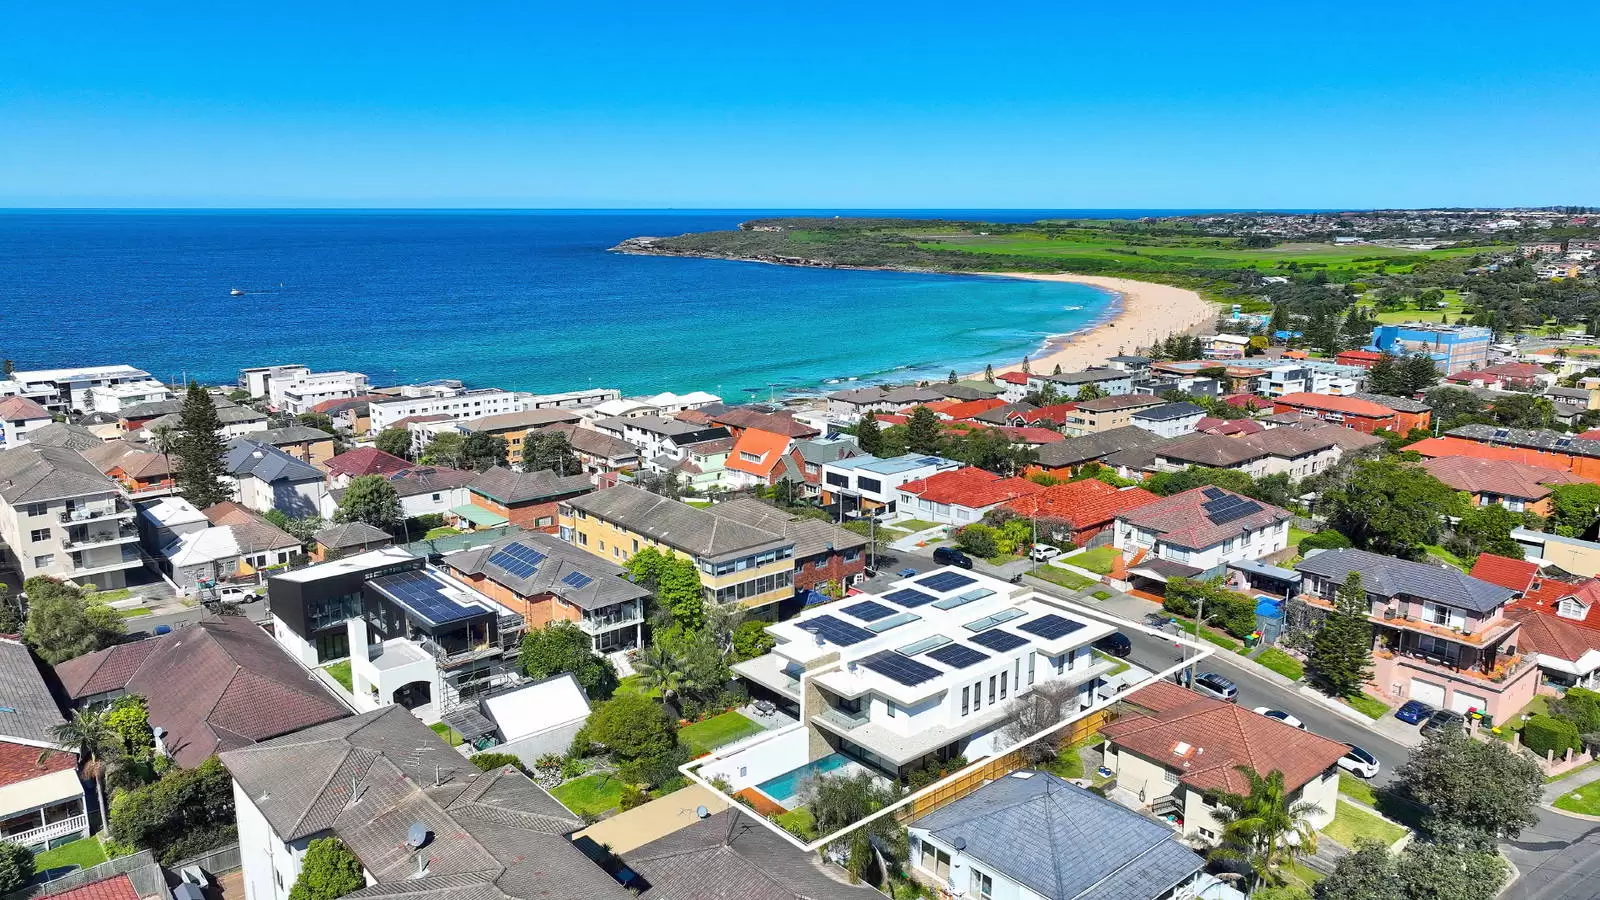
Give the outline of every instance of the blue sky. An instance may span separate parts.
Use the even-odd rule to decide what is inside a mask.
[[[270,206],[844,208],[1305,208],[1448,205],[1600,204],[1600,69],[1570,36],[1595,33],[1600,7],[1567,3],[1555,18],[1473,3],[1332,4],[836,3],[324,3],[41,3],[9,5],[0,38],[0,206]]]

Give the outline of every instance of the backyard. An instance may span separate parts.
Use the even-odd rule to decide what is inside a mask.
[[[1392,845],[1406,834],[1404,827],[1389,822],[1348,802],[1340,801],[1337,806],[1334,820],[1322,831],[1326,836],[1347,848],[1354,848],[1362,839],[1375,839],[1386,845]]]
[[[687,748],[692,756],[699,756],[726,744],[760,733],[764,730],[762,726],[736,711],[730,711],[682,728],[678,732],[679,741]]]
[[[449,746],[453,747],[461,745],[464,742],[462,736],[447,724],[443,722],[437,722],[430,725],[430,729],[443,738]]]
[[[549,793],[575,814],[586,817],[598,816],[619,806],[624,785],[621,780],[609,774],[596,774],[579,777],[553,788]]]
[[[34,861],[36,871],[41,873],[54,870],[76,868],[88,868],[107,861],[108,857],[98,837],[91,836],[74,841],[54,849],[37,854]]]
[[[353,683],[350,661],[346,660],[323,666],[324,671],[348,691],[353,692]]]

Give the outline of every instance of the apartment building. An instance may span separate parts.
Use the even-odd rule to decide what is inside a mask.
[[[560,507],[560,533],[562,540],[619,565],[647,546],[695,561],[708,602],[733,603],[758,611],[793,597],[795,540],[671,500],[629,485],[621,485],[565,500]]]
[[[1126,395],[1133,392],[1134,373],[1110,368],[1091,368],[1079,372],[1065,373],[1057,375],[1033,373],[1028,374],[1027,388],[1030,393],[1042,392],[1048,387],[1067,400],[1075,399],[1084,387],[1092,385],[1108,396]]]
[[[1310,393],[1293,393],[1274,398],[1274,410],[1279,413],[1292,412],[1305,417],[1312,417],[1370,434],[1381,429],[1405,434],[1413,428],[1427,428],[1431,418],[1430,414],[1405,414],[1378,403],[1349,396],[1328,396]]]
[[[1324,369],[1298,365],[1284,365],[1267,370],[1255,380],[1255,393],[1266,398],[1276,398],[1291,394],[1309,393],[1340,396],[1352,394],[1357,391],[1360,383],[1357,379],[1339,375]]]
[[[507,463],[514,468],[522,468],[526,446],[545,428],[554,425],[570,425],[580,421],[580,417],[569,409],[558,407],[545,407],[482,417],[462,422],[460,427],[466,433],[482,433],[505,440],[507,445]]]
[[[1062,430],[1069,436],[1079,436],[1102,432],[1133,424],[1133,416],[1138,413],[1166,405],[1170,402],[1155,395],[1129,393],[1098,398],[1076,403],[1074,408],[1066,413]]]
[[[373,430],[378,433],[392,426],[401,419],[422,416],[444,415],[455,421],[464,421],[519,411],[523,408],[521,398],[515,393],[494,388],[468,389],[453,387],[440,387],[415,396],[404,395],[388,399],[374,398],[370,404],[370,417]]]
[[[236,388],[246,392],[251,399],[267,399],[270,395],[271,384],[275,381],[285,383],[308,377],[312,370],[307,366],[295,364],[283,364],[272,366],[242,368],[236,381]]]
[[[1439,373],[1447,374],[1473,368],[1485,368],[1489,363],[1489,346],[1492,340],[1492,330],[1478,326],[1452,326],[1440,324],[1406,323],[1390,325],[1380,325],[1374,328],[1370,345],[1366,349],[1398,356],[1420,354],[1430,357]]]
[[[95,413],[117,414],[127,407],[173,399],[174,393],[157,379],[152,378],[144,380],[93,386],[87,392],[89,408]]]
[[[1161,437],[1171,438],[1192,434],[1205,416],[1205,410],[1190,402],[1173,402],[1139,410],[1130,417],[1129,423]]]
[[[962,468],[962,463],[941,457],[919,454],[905,454],[894,458],[880,458],[867,455],[856,456],[823,463],[820,474],[820,494],[823,505],[840,507],[844,513],[859,513],[863,515],[893,514],[897,511],[900,500],[900,488],[906,483],[925,479],[938,473]]]
[[[641,459],[653,461],[663,457],[675,461],[683,458],[689,445],[718,439],[731,437],[729,430],[723,426],[706,423],[695,423],[653,415],[622,418],[618,417],[598,419],[592,423],[594,430],[637,447]]]
[[[0,451],[0,534],[16,568],[24,579],[40,575],[108,589],[126,586],[128,571],[142,566],[138,545],[138,530],[134,522],[137,510],[127,502],[120,488],[74,450],[30,444]]]
[[[543,394],[524,395],[522,399],[522,408],[527,409],[568,408],[579,407],[602,403],[620,398],[620,391],[616,389],[598,388]]]
[[[312,408],[326,401],[348,399],[366,394],[370,388],[366,374],[344,371],[334,371],[322,373],[307,373],[293,379],[273,378],[267,385],[269,403],[277,410],[293,415],[298,415],[310,412]]]
[[[54,414],[91,411],[89,393],[92,388],[129,383],[146,383],[155,380],[149,372],[126,365],[17,371],[0,380],[0,397],[20,396],[29,398]]]

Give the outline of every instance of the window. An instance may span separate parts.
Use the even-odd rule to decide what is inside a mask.
[[[32,517],[43,516],[47,514],[48,507],[46,503],[30,503],[25,508],[25,515]]]
[[[996,701],[996,689],[998,676],[990,676],[988,688],[988,701],[992,706]]]
[[[30,541],[34,543],[44,542],[50,539],[50,529],[35,529],[30,532]]]
[[[632,549],[634,553],[638,553],[640,548],[638,539],[632,539]]]
[[[999,683],[1000,687],[999,694],[1000,699],[1004,700],[1007,696],[1008,673],[1002,672],[999,677]]]
[[[1179,777],[1177,773],[1170,770],[1164,770],[1164,779],[1166,783],[1175,785],[1179,783]]]
[[[45,554],[34,557],[34,567],[42,569],[47,568],[54,563],[54,554]]]
[[[982,683],[981,680],[973,685],[973,706],[974,712],[982,708]]]
[[[962,695],[961,715],[965,716],[969,714],[970,693],[971,689],[963,686]]]
[[[1036,654],[1030,653],[1028,656],[1028,684],[1031,685],[1035,682],[1035,667],[1037,656]]]
[[[442,494],[438,493],[433,493],[431,497],[432,501],[438,502],[442,499]]]
[[[548,527],[555,524],[555,520],[554,517],[548,516],[537,517],[535,524],[536,527]]]
[[[951,859],[950,855],[934,847],[931,843],[924,841],[922,845],[921,866],[927,872],[943,880],[948,880],[950,871]]]
[[[843,552],[842,557],[844,562],[849,563],[855,562],[860,556],[859,550],[851,549]]]
[[[580,546],[588,546],[588,537],[586,533],[581,532],[577,532],[577,541]]]
[[[602,540],[598,542],[598,549],[603,553],[607,549],[605,542]]]
[[[973,868],[971,875],[971,893],[982,900],[992,900],[993,884],[991,877]]]
[[[1582,602],[1572,597],[1568,597],[1560,599],[1557,609],[1558,616],[1580,620],[1585,618],[1587,609]]]
[[[880,480],[858,476],[857,481],[857,485],[860,490],[867,491],[874,493],[881,493],[883,488]]]
[[[751,463],[760,463],[763,456],[745,451],[740,451],[740,460]]]
[[[893,700],[886,700],[886,711],[887,717],[892,718],[897,717],[897,706]]]
[[[1021,667],[1022,657],[1017,657],[1014,662],[1014,673],[1012,679],[1012,683],[1015,688],[1020,689],[1022,685]]]

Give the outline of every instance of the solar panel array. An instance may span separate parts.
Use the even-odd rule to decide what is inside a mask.
[[[548,558],[546,554],[519,542],[514,542],[508,544],[490,556],[488,562],[517,577],[527,578],[533,575],[540,564]]]
[[[968,638],[973,643],[981,645],[998,652],[1004,652],[1025,645],[1028,641],[1018,635],[1004,631],[995,630],[981,633]]]
[[[860,665],[906,686],[914,686],[938,677],[941,671],[901,655],[893,651],[881,651],[861,660]]]
[[[1046,639],[1056,639],[1076,631],[1084,627],[1083,623],[1071,620],[1052,614],[1048,614],[1017,626],[1022,630],[1039,636]]]
[[[422,571],[408,571],[375,579],[372,583],[389,593],[407,607],[433,624],[440,625],[485,613],[483,609],[475,607],[464,607],[443,593],[441,584]]]
[[[955,572],[940,572],[933,575],[918,579],[915,583],[931,590],[941,592],[948,592],[975,583],[975,578]]]
[[[1202,493],[1209,500],[1217,500],[1229,496],[1226,491],[1216,487],[1205,487]]]
[[[929,652],[927,656],[954,669],[964,669],[988,659],[987,654],[962,645],[951,645]]]
[[[831,643],[841,646],[849,646],[874,637],[873,633],[865,629],[829,615],[820,615],[801,623],[799,627],[803,630],[816,634]]]
[[[841,612],[860,620],[870,622],[893,615],[896,611],[891,608],[875,601],[864,601],[842,609]]]
[[[577,571],[573,571],[566,574],[561,580],[561,582],[575,588],[582,588],[592,583],[595,580],[590,576]]]
[[[914,608],[934,602],[936,598],[924,592],[909,588],[903,588],[886,595],[882,599],[892,602],[904,608]]]
[[[1260,503],[1245,498],[1227,494],[1211,500],[1202,504],[1202,509],[1213,524],[1225,524],[1258,512],[1263,508]]]

